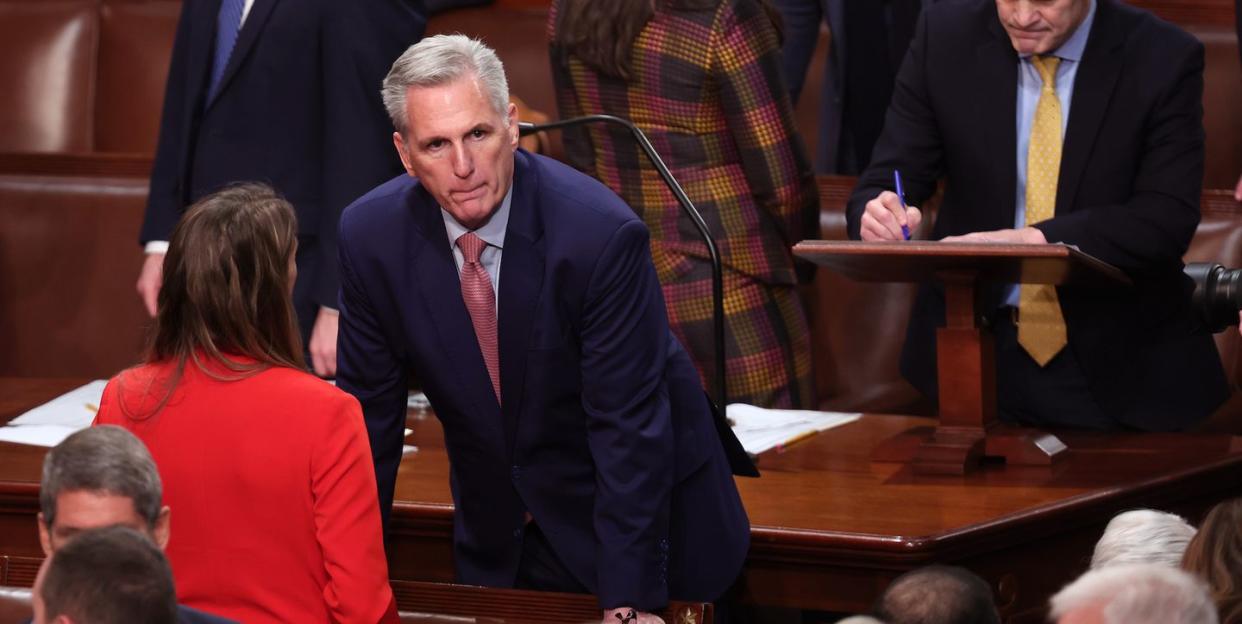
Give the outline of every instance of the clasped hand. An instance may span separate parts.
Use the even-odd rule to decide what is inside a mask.
[[[651,613],[634,610],[628,607],[622,607],[604,611],[601,624],[643,624],[664,624],[664,621],[657,615]],[[626,619],[626,617],[632,611],[635,615],[637,619]]]

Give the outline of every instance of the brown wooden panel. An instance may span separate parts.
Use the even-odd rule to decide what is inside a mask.
[[[1129,4],[1148,10],[1171,22],[1184,26],[1194,24],[1209,24],[1232,25],[1234,17],[1234,0],[1128,0]]]
[[[43,152],[92,149],[95,60],[98,32],[95,2],[91,0],[61,0],[25,1],[3,0],[0,5],[0,88],[0,151],[28,151]]]
[[[504,65],[511,92],[524,100],[527,105],[554,118],[558,118],[546,36],[547,11],[549,4],[546,0],[502,0],[490,6],[449,11],[432,17],[427,24],[427,35],[459,33],[479,38],[493,48]]]
[[[140,178],[0,175],[0,276],[0,341],[5,355],[0,360],[0,374],[30,376],[64,375],[106,377],[138,361],[149,321],[134,288],[143,254],[137,240],[147,192],[147,180]]]
[[[15,587],[32,587],[39,568],[44,560],[40,557],[1,556],[0,561],[0,584]]]
[[[803,241],[794,247],[795,255],[862,281],[903,282],[921,282],[942,281],[950,273],[969,274],[971,282],[977,277],[983,281],[1037,283],[1113,287],[1128,284],[1130,280],[1121,271],[1072,247],[1061,244],[1023,244],[957,243],[912,240],[907,242]]]
[[[0,175],[16,175],[47,176],[51,175],[148,178],[153,162],[152,156],[141,154],[107,154],[83,152],[48,153],[14,152],[0,152]]]
[[[98,84],[95,109],[95,151],[154,154],[162,109],[164,92],[174,38],[182,3],[177,0],[154,0],[141,2],[106,0],[100,6],[101,31],[98,54]]]

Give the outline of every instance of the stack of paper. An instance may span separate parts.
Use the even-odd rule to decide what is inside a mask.
[[[728,404],[726,412],[728,418],[734,423],[732,429],[746,451],[753,455],[778,447],[786,446],[825,430],[852,422],[861,417],[861,413],[846,413],[798,410],[785,410],[767,409],[745,404]]]
[[[425,394],[420,391],[410,391],[407,396],[407,408],[422,410],[430,409],[430,403]]]
[[[76,431],[90,426],[94,420],[107,380],[96,380],[60,396],[19,416],[0,429],[0,441],[39,446],[52,447]]]

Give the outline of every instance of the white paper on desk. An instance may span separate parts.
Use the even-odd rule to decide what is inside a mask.
[[[426,409],[430,408],[430,403],[425,394],[421,391],[417,392],[410,391],[407,396],[407,409]]]
[[[761,408],[752,405],[735,403],[727,405],[726,414],[734,423],[732,429],[746,451],[752,454],[758,454],[798,439],[802,436],[853,422],[861,417],[861,413],[847,413],[801,410],[782,410]]]
[[[57,425],[80,429],[90,426],[100,403],[107,380],[96,380],[62,395],[28,411],[10,421],[9,425],[25,426],[40,425]]]
[[[83,428],[58,425],[37,425],[8,426],[0,427],[0,442],[9,442],[36,446],[49,447],[56,446],[68,436]]]

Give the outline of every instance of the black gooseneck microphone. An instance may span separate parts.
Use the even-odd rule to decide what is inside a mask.
[[[727,402],[725,359],[725,320],[723,304],[723,287],[722,266],[716,244],[701,214],[695,207],[655,150],[646,136],[638,127],[628,120],[613,115],[590,115],[539,124],[519,122],[519,133],[524,136],[542,131],[601,123],[618,125],[627,129],[648,158],[697,230],[707,248],[712,270],[713,326],[716,392],[713,397],[720,412],[724,414]]]

